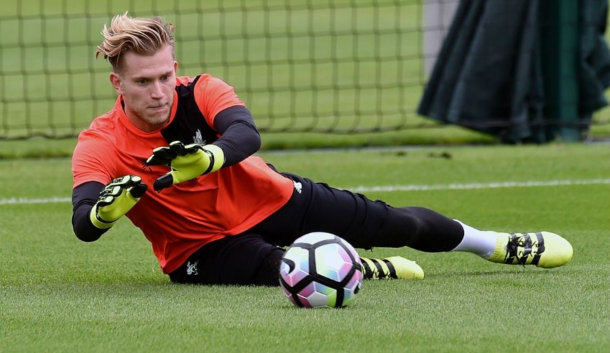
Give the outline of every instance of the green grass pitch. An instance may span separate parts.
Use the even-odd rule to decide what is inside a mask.
[[[435,185],[437,190],[375,192],[364,191],[369,197],[383,199],[395,205],[422,205],[481,228],[508,231],[550,230],[569,238],[576,250],[572,263],[554,270],[492,264],[473,255],[461,253],[426,254],[408,249],[374,249],[370,256],[402,255],[417,261],[427,273],[424,281],[367,281],[352,307],[340,310],[308,310],[295,308],[278,288],[174,285],[162,274],[144,237],[124,219],[98,242],[88,244],[78,241],[71,231],[70,159],[39,160],[19,159],[0,161],[0,351],[5,352],[247,352],[610,352],[610,262],[608,258],[610,226],[610,150],[608,145],[554,145],[523,147],[457,147],[398,150],[355,150],[328,152],[263,153],[264,158],[281,170],[295,172],[339,187],[369,189],[376,186]],[[546,183],[561,182],[572,185],[490,188],[484,187],[496,182],[526,183],[533,181]],[[12,200],[48,199],[55,197],[63,198],[57,203],[8,203]],[[443,189],[449,184],[477,184],[481,189]]]

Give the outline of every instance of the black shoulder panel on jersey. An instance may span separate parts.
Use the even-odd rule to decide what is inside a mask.
[[[176,87],[178,102],[173,102],[178,105],[176,115],[168,127],[164,128],[161,132],[168,144],[174,141],[180,141],[186,144],[190,144],[196,142],[204,144],[209,144],[215,141],[217,138],[216,132],[208,125],[202,113],[195,102],[194,91],[194,87],[201,76],[198,76],[186,86],[180,85]]]

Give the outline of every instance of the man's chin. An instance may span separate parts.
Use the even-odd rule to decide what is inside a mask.
[[[160,126],[166,124],[169,119],[169,113],[167,113],[167,114],[159,116],[149,116],[147,120],[148,123],[152,125]]]

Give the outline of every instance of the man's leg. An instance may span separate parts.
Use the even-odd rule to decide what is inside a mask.
[[[425,252],[465,251],[474,253],[493,262],[516,264],[533,264],[543,267],[557,267],[569,262],[572,256],[572,247],[566,240],[555,234],[546,232],[512,234],[478,230],[428,209],[420,207],[406,207],[396,208],[388,205],[381,201],[372,201],[362,195],[338,189],[287,173],[300,187],[301,192],[295,193],[287,205],[259,225],[260,233],[270,237],[270,241],[283,245],[288,245],[298,236],[315,231],[322,231],[339,235],[357,248],[369,249],[373,247],[399,247],[406,246]]]
[[[290,245],[299,236],[312,232],[321,231],[338,235],[350,242],[354,247],[369,249],[375,246],[394,247],[411,246],[424,251],[448,251],[457,245],[462,238],[461,225],[426,208],[393,209],[380,201],[371,201],[362,195],[340,190],[293,175],[289,175],[298,186],[292,197],[286,205],[251,230],[255,233],[262,234],[272,243],[282,246]],[[414,262],[398,256],[381,259],[362,258],[364,278],[373,279],[397,278],[406,279],[423,279],[424,273],[420,266]],[[398,220],[400,232],[390,237],[386,228],[388,218]],[[438,235],[437,239],[425,237],[428,232]],[[443,231],[429,230],[430,225]],[[414,243],[409,244],[410,238]]]
[[[369,249],[373,247],[399,247],[408,246],[422,251],[433,252],[449,251],[457,246],[463,238],[463,228],[459,223],[428,209],[417,207],[394,208],[381,201],[371,201],[363,195],[333,188],[323,183],[315,183],[311,180],[286,173],[299,187],[285,206],[250,230],[251,232],[264,235],[267,240],[281,246],[288,246],[301,235],[316,231],[327,232],[340,236],[357,248]]]
[[[252,233],[246,233],[227,237],[207,244],[190,256],[186,263],[177,270],[170,274],[170,278],[173,282],[180,283],[238,285],[279,285],[278,278],[279,264],[284,251],[269,243],[260,235]]]
[[[535,265],[539,267],[550,268],[562,266],[571,260],[573,253],[572,245],[559,235],[548,232],[522,233],[507,233],[479,230],[456,220],[452,220],[433,211],[423,208],[413,207],[395,208],[389,207],[389,215],[384,226],[383,235],[374,241],[374,246],[386,246],[393,247],[401,242],[401,231],[405,229],[405,225],[412,224],[407,227],[412,234],[405,245],[415,249],[428,252],[449,251],[461,251],[473,253],[491,262],[508,264]]]

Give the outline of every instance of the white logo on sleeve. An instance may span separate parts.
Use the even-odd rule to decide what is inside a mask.
[[[294,187],[299,194],[302,192],[302,183],[294,181],[293,180]]]
[[[197,264],[198,266],[198,261],[195,262],[191,264],[190,262],[191,261],[187,262],[187,270],[186,268],[187,275],[198,275]]]

